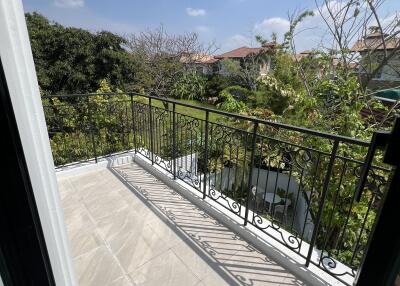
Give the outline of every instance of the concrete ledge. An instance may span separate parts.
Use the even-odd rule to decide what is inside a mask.
[[[133,153],[125,153],[121,154],[115,154],[108,157],[100,158],[97,163],[92,158],[90,161],[79,163],[74,163],[68,166],[62,167],[56,169],[56,174],[58,178],[62,178],[68,176],[72,176],[81,174],[89,171],[93,171],[119,165],[131,163],[133,160]]]

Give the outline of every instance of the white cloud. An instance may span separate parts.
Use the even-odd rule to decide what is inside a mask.
[[[283,18],[278,17],[274,17],[272,18],[268,18],[259,23],[256,23],[254,27],[254,34],[256,35],[260,35],[267,38],[268,39],[270,39],[272,33],[276,33],[279,41],[283,40],[283,36],[289,29],[290,25],[289,21]]]
[[[84,0],[55,0],[54,3],[55,6],[62,8],[76,8],[83,7],[84,5]]]
[[[205,16],[206,14],[206,10],[202,9],[186,8],[186,13],[190,16],[196,17],[197,16]]]

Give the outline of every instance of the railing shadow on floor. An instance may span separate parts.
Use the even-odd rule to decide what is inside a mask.
[[[218,221],[157,179],[142,169],[136,169],[129,165],[125,165],[113,167],[109,164],[108,169],[139,199],[153,211],[178,236],[205,262],[229,285],[252,285],[266,283],[272,283],[280,279],[279,285],[305,285],[297,279],[286,270],[270,259]],[[287,277],[288,282],[284,282],[282,277]]]

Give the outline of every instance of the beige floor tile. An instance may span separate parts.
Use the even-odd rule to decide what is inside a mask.
[[[71,213],[69,213],[67,209],[64,214],[67,231],[71,238],[76,236],[77,234],[86,232],[91,231],[95,231],[96,227],[95,225],[90,218],[88,213],[83,209],[71,209]]]
[[[70,240],[71,249],[72,255],[74,258],[91,251],[101,246],[103,242],[101,238],[94,227],[91,229],[84,229],[80,231],[76,231],[72,232],[67,229],[67,233]]]
[[[157,286],[161,285],[166,286],[175,286],[182,285],[189,286],[197,284],[200,280],[193,274],[171,250],[169,250],[163,254],[151,260],[134,271],[129,274],[136,285],[147,286]]]
[[[216,286],[228,286],[241,285],[238,280],[234,277],[233,278],[232,274],[227,271],[223,270],[222,270],[218,272],[209,272],[201,281],[202,284],[199,285]],[[249,285],[253,285],[251,284],[246,284]]]
[[[149,225],[157,235],[163,239],[168,246],[169,247],[173,247],[178,244],[188,239],[190,237],[185,233],[176,225],[172,222],[168,223],[161,219],[157,219],[159,220],[153,220]]]
[[[109,241],[110,247],[127,272],[132,272],[138,267],[157,256],[158,256],[165,252],[170,248],[168,246],[150,227],[146,226],[139,232],[134,231],[124,235],[121,235]]]
[[[61,199],[61,201],[63,208],[67,209],[68,208],[75,208],[75,209],[80,207],[80,204],[79,197],[78,197],[74,194],[72,192],[64,195]]]
[[[218,259],[225,259],[229,258],[233,255],[240,250],[242,251],[246,249],[247,243],[236,236],[231,232],[227,230],[223,229],[220,231],[213,230],[209,231],[199,231],[190,233],[192,240],[194,241],[209,254]]]
[[[118,285],[114,283],[112,283],[121,278],[124,274],[117,262],[109,251],[104,246],[96,249],[75,259],[74,263],[80,286],[88,286],[111,285]]]
[[[70,193],[72,190],[72,186],[68,178],[57,178],[58,186],[58,190],[60,194],[61,198],[64,194]]]
[[[98,173],[98,171],[91,171],[86,173],[73,176],[72,175],[69,179],[70,182],[73,187],[83,193],[85,189],[90,188],[99,184],[100,183],[105,181],[105,178],[102,178]]]
[[[96,222],[96,226],[99,231],[103,237],[107,240],[111,240],[119,236],[122,236],[128,233],[132,232],[141,233],[147,222],[145,219],[141,219],[136,213],[132,211],[130,207],[126,207],[116,211],[109,215],[99,219]]]
[[[137,285],[135,283],[131,281],[131,278],[127,276],[123,276],[114,281],[107,285],[110,286],[133,286]]]
[[[86,201],[85,199],[84,204],[92,217],[96,220],[103,218],[110,215],[114,212],[116,212],[127,206],[126,202],[122,200],[118,194],[109,193],[109,194],[103,196],[99,196],[94,200]]]
[[[223,259],[218,260],[194,243],[190,241],[183,242],[177,245],[171,249],[185,264],[198,278],[203,279],[208,273],[220,270],[220,264],[223,263]]]

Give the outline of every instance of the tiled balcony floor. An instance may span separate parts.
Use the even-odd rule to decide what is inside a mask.
[[[135,163],[108,169],[101,169],[82,172],[78,175],[67,175],[59,178],[59,183],[68,235],[70,239],[74,265],[80,285],[156,285],[208,286],[237,285],[306,285],[282,267],[261,253],[226,227],[148,173]]]

